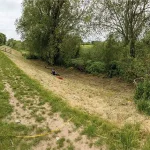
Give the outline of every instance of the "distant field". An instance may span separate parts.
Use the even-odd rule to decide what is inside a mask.
[[[94,45],[81,45],[81,51],[83,51],[92,50],[93,46]]]
[[[93,45],[81,45],[80,48],[80,56],[83,57],[87,54],[88,54],[89,52],[90,54],[93,49]]]

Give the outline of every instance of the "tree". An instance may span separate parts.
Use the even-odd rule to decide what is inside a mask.
[[[23,50],[24,48],[24,42],[23,42],[19,40],[15,40],[13,38],[9,39],[6,43],[6,45],[17,50]]]
[[[88,2],[87,0],[24,0],[23,5],[23,13],[21,17],[17,22],[17,31],[22,34],[22,37],[28,44],[30,50],[37,53],[48,62],[52,64],[58,64],[60,56],[60,46],[65,36],[75,34],[76,32],[80,32],[81,26],[83,26],[83,21],[85,17],[86,19],[89,10],[89,6],[91,6]]]
[[[100,26],[104,28],[111,31],[116,31],[120,34],[124,41],[125,45],[130,45],[130,55],[131,57],[135,57],[135,43],[137,39],[140,35],[145,29],[146,25],[150,18],[150,14],[149,7],[150,3],[149,0],[122,0],[116,1],[108,0],[101,3],[98,1],[100,3],[99,8],[101,8],[100,14],[101,12],[101,17],[99,18]],[[97,20],[98,16],[97,18],[96,16],[96,22]]]
[[[6,43],[6,35],[5,35],[2,33],[0,33],[0,46],[7,44]]]

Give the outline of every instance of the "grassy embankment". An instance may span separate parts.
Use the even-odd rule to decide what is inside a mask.
[[[10,74],[6,74],[9,72],[5,72],[5,68],[6,70],[8,69],[6,66],[7,64],[8,67],[11,63],[4,55],[0,53],[0,92],[0,149],[3,150],[7,150],[12,149],[10,150],[15,150],[18,148],[22,150],[26,150],[37,144],[42,138],[34,139],[30,139],[16,138],[16,136],[23,135],[28,135],[32,133],[34,131],[36,134],[38,130],[39,129],[34,129],[34,127],[33,126],[27,127],[23,125],[15,123],[15,120],[14,123],[9,123],[3,120],[7,117],[13,112],[13,107],[9,104],[9,100],[10,98],[9,94],[5,89],[5,84],[4,84],[10,76]],[[5,63],[6,65],[4,65]]]
[[[125,125],[122,129],[102,119],[97,116],[93,116],[81,111],[71,107],[65,102],[61,98],[57,97],[52,93],[44,89],[37,81],[33,80],[26,75],[20,70],[16,66],[16,65],[9,60],[5,55],[0,52],[0,68],[2,72],[0,74],[1,81],[7,81],[11,86],[15,94],[15,96],[20,102],[25,104],[24,106],[28,105],[25,99],[26,96],[33,99],[36,95],[39,97],[40,101],[39,105],[44,105],[47,101],[52,107],[53,112],[61,112],[61,117],[65,120],[72,118],[72,122],[78,127],[82,127],[83,129],[82,135],[83,134],[87,135],[90,138],[96,138],[98,139],[94,144],[98,146],[107,145],[108,149],[115,150],[129,150],[136,149],[149,150],[150,146],[150,140],[149,135],[141,132],[139,125]],[[3,123],[1,118],[0,131],[1,141],[2,141],[0,146],[4,149],[9,149],[13,142],[14,147],[17,147],[17,143],[21,142],[20,139],[14,138],[10,139],[10,136],[7,136],[8,135],[24,134],[26,135],[30,132],[32,128],[29,128],[12,124]],[[12,109],[8,102],[9,98],[8,93],[3,91],[4,87],[3,83],[0,83],[1,85],[2,101],[7,105],[4,105],[1,101],[0,106],[4,109],[0,109],[0,114],[5,114],[1,117],[6,117],[8,113],[11,113]],[[26,143],[29,148],[33,144],[27,144],[29,142],[23,141],[23,147]],[[33,140],[38,141],[38,138]],[[3,148],[4,145],[7,148]],[[2,136],[6,135],[5,138]],[[7,138],[8,137],[8,141]]]

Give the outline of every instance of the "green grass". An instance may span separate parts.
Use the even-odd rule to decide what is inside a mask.
[[[17,135],[23,135],[31,133],[31,128],[28,128],[22,125],[18,125],[18,124],[4,122],[3,119],[4,119],[9,115],[10,115],[13,110],[12,106],[9,103],[9,94],[4,90],[4,86],[3,82],[0,82],[0,149],[3,150],[7,150],[11,149],[12,150],[16,150],[17,147],[20,147],[22,150],[23,148],[21,145],[22,142],[24,142],[24,140],[20,138],[21,139],[14,137]],[[0,80],[3,81],[3,76],[1,72],[0,75]],[[28,143],[24,144],[24,147],[31,147],[26,144]]]
[[[67,120],[71,118],[71,120],[77,127],[81,127],[83,128],[83,132],[82,133],[86,135],[90,138],[101,138],[104,144],[107,145],[110,150],[123,150],[142,149],[142,144],[143,138],[146,139],[148,135],[144,136],[140,134],[140,130],[138,126],[134,125],[127,125],[122,128],[121,129],[107,121],[97,116],[91,115],[75,108],[70,107],[68,104],[59,97],[55,96],[53,93],[46,90],[35,80],[33,80],[27,76],[24,72],[17,68],[15,64],[11,61],[3,54],[0,51],[0,64],[2,71],[3,75],[3,79],[6,80],[10,84],[14,91],[16,98],[21,101],[19,102],[25,103],[25,98],[28,94],[28,97],[34,99],[36,95],[40,98],[41,106],[47,102],[51,105],[53,113],[55,112],[59,112],[61,113],[61,117],[65,120]],[[150,142],[148,141],[146,142],[147,146]]]
[[[88,50],[93,48],[93,47],[92,43],[91,45],[82,45],[80,46],[81,50]]]
[[[65,138],[62,138],[57,141],[58,148],[60,148],[64,147]]]
[[[88,54],[89,52],[90,54],[93,49],[93,45],[81,45],[80,48],[80,57],[82,57],[87,54]]]
[[[45,118],[41,116],[37,116],[36,114],[36,121],[38,122],[42,122],[46,119]]]

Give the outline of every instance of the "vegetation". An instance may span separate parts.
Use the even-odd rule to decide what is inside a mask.
[[[13,39],[12,37],[11,39],[9,39],[6,43],[6,45],[12,48],[20,51],[21,50],[25,50],[25,43],[18,40],[18,41]]]
[[[145,30],[146,26],[149,21],[150,17],[149,6],[149,1],[147,0],[137,0],[139,1],[132,0],[128,0],[124,1],[124,0],[119,1],[115,1],[107,0],[108,1],[103,1],[103,5],[102,2],[98,2],[99,5],[98,5],[101,9],[100,14],[104,16],[103,17],[99,17],[99,21],[101,21],[100,25],[107,30],[109,29],[114,32],[115,31],[118,33],[123,40],[124,44],[127,45],[129,44],[130,50],[130,55],[131,57],[135,57],[136,56],[136,52],[135,45],[136,41],[141,33]]]
[[[33,54],[36,53],[43,59],[49,63],[52,64],[60,64],[64,62],[66,63],[66,57],[64,57],[64,53],[67,55],[74,55],[70,57],[74,57],[77,56],[77,52],[72,51],[76,50],[79,44],[78,40],[78,36],[80,32],[80,28],[82,28],[82,23],[86,18],[88,12],[90,12],[89,9],[90,5],[86,1],[68,0],[57,0],[53,1],[47,0],[43,1],[37,0],[29,0],[31,1],[24,0],[23,5],[23,11],[22,16],[17,22],[17,29],[22,35],[22,36],[27,44],[28,48]],[[72,46],[72,50],[68,51],[65,49],[64,51],[64,45],[68,42],[70,42],[71,40]]]
[[[24,0],[22,5],[23,9],[21,18],[16,21],[17,30],[22,36],[23,41],[18,41],[11,39],[7,40],[7,45],[18,50],[26,50],[25,57],[31,59],[41,59],[52,65],[63,65],[67,67],[72,66],[82,71],[96,75],[103,73],[109,77],[118,76],[131,83],[139,78],[139,82],[136,83],[135,102],[139,111],[143,112],[150,116],[150,48],[150,30],[149,26],[150,16],[150,12],[149,8],[150,2],[147,0],[126,0],[114,1],[110,0],[104,1],[95,0],[91,1],[83,0],[57,0],[53,1],[49,0]],[[27,101],[24,102],[25,95],[34,100],[34,96],[38,96],[40,100],[39,106],[47,102],[52,106],[53,112],[61,112],[61,116],[66,120],[72,118],[73,123],[78,127],[83,127],[83,134],[85,134],[91,138],[99,138],[95,145],[99,145],[104,144],[108,145],[109,149],[119,149],[125,150],[140,149],[147,150],[150,146],[149,136],[147,134],[143,135],[140,134],[140,127],[137,125],[125,125],[121,129],[102,119],[96,116],[92,116],[86,113],[69,106],[62,99],[43,89],[36,81],[32,80],[21,71],[7,58],[0,52],[0,67],[1,65],[0,79],[8,82],[15,91],[15,95],[20,101],[25,103],[24,110],[29,105]],[[10,135],[6,136],[6,140],[2,136],[7,135],[6,131],[10,131],[11,135],[28,133],[29,129],[27,127],[14,124],[10,124],[3,122],[3,119],[7,117],[12,111],[12,107],[8,104],[9,95],[4,89],[4,83],[0,83],[0,133],[2,140],[0,149],[10,149],[10,138],[7,139]],[[93,33],[94,29],[96,31],[101,31],[107,35],[107,38],[103,41],[88,42],[84,43],[82,40],[86,33]],[[23,147],[31,147],[32,144],[27,145],[21,144],[22,141],[15,138],[11,139],[16,147],[17,142]],[[45,118],[36,115],[36,110],[31,111],[37,122],[42,122]],[[6,44],[6,36],[0,32],[0,45]],[[63,147],[65,139],[61,139],[57,142],[59,147]],[[143,137],[146,142],[143,146]],[[19,131],[15,131],[17,127]],[[74,149],[71,147],[67,149]]]
[[[24,149],[24,147],[28,148],[32,147],[31,140],[28,145],[27,141],[21,138],[16,138],[16,136],[20,135],[24,135],[28,134],[32,132],[32,127],[28,127],[28,128],[22,125],[16,124],[17,123],[12,123],[4,122],[3,120],[11,114],[13,110],[12,106],[9,103],[9,95],[5,89],[4,84],[3,82],[0,82],[0,149],[6,149],[4,150],[11,149],[18,149],[16,148],[20,147],[20,149]],[[0,76],[0,80],[3,81],[4,79],[4,77],[1,71]],[[2,60],[2,56],[0,53],[0,57]],[[0,64],[2,64],[3,59],[2,61],[1,59]],[[24,145],[21,144],[24,143]]]
[[[45,90],[38,82],[31,79],[20,70],[16,67],[16,65],[11,62],[5,55],[0,52],[0,64],[2,71],[1,76],[2,74],[2,79],[8,82],[11,86],[15,92],[15,96],[19,101],[23,103],[27,106],[29,104],[30,108],[32,105],[31,106],[29,102],[26,102],[24,98],[27,96],[34,99],[35,97],[33,96],[38,96],[40,99],[40,103],[44,103],[48,102],[51,106],[53,112],[60,112],[64,120],[72,119],[71,121],[78,127],[82,127],[83,131],[84,132],[81,133],[86,135],[90,138],[98,138],[102,140],[103,144],[107,145],[109,149],[118,149],[122,150],[135,149],[143,149],[143,139],[144,139],[148,142],[145,142],[144,148],[150,145],[149,143],[149,139],[148,135],[142,135],[140,130],[140,126],[136,125],[126,125],[120,129],[114,125],[104,120],[99,117],[92,115],[82,111],[75,108],[70,107],[69,105],[60,98],[56,97],[55,95],[50,92]],[[38,142],[36,141],[32,141],[32,143],[25,143],[29,146],[33,146],[33,142],[34,144]],[[62,141],[62,139],[57,143],[61,146],[63,145],[64,139]],[[73,147],[69,147],[68,149],[73,149]],[[20,145],[26,147],[26,146],[23,144]],[[99,143],[95,144],[98,145]],[[16,127],[15,130],[16,132]]]
[[[2,33],[0,33],[0,46],[7,44],[6,43],[6,35],[5,35]]]

